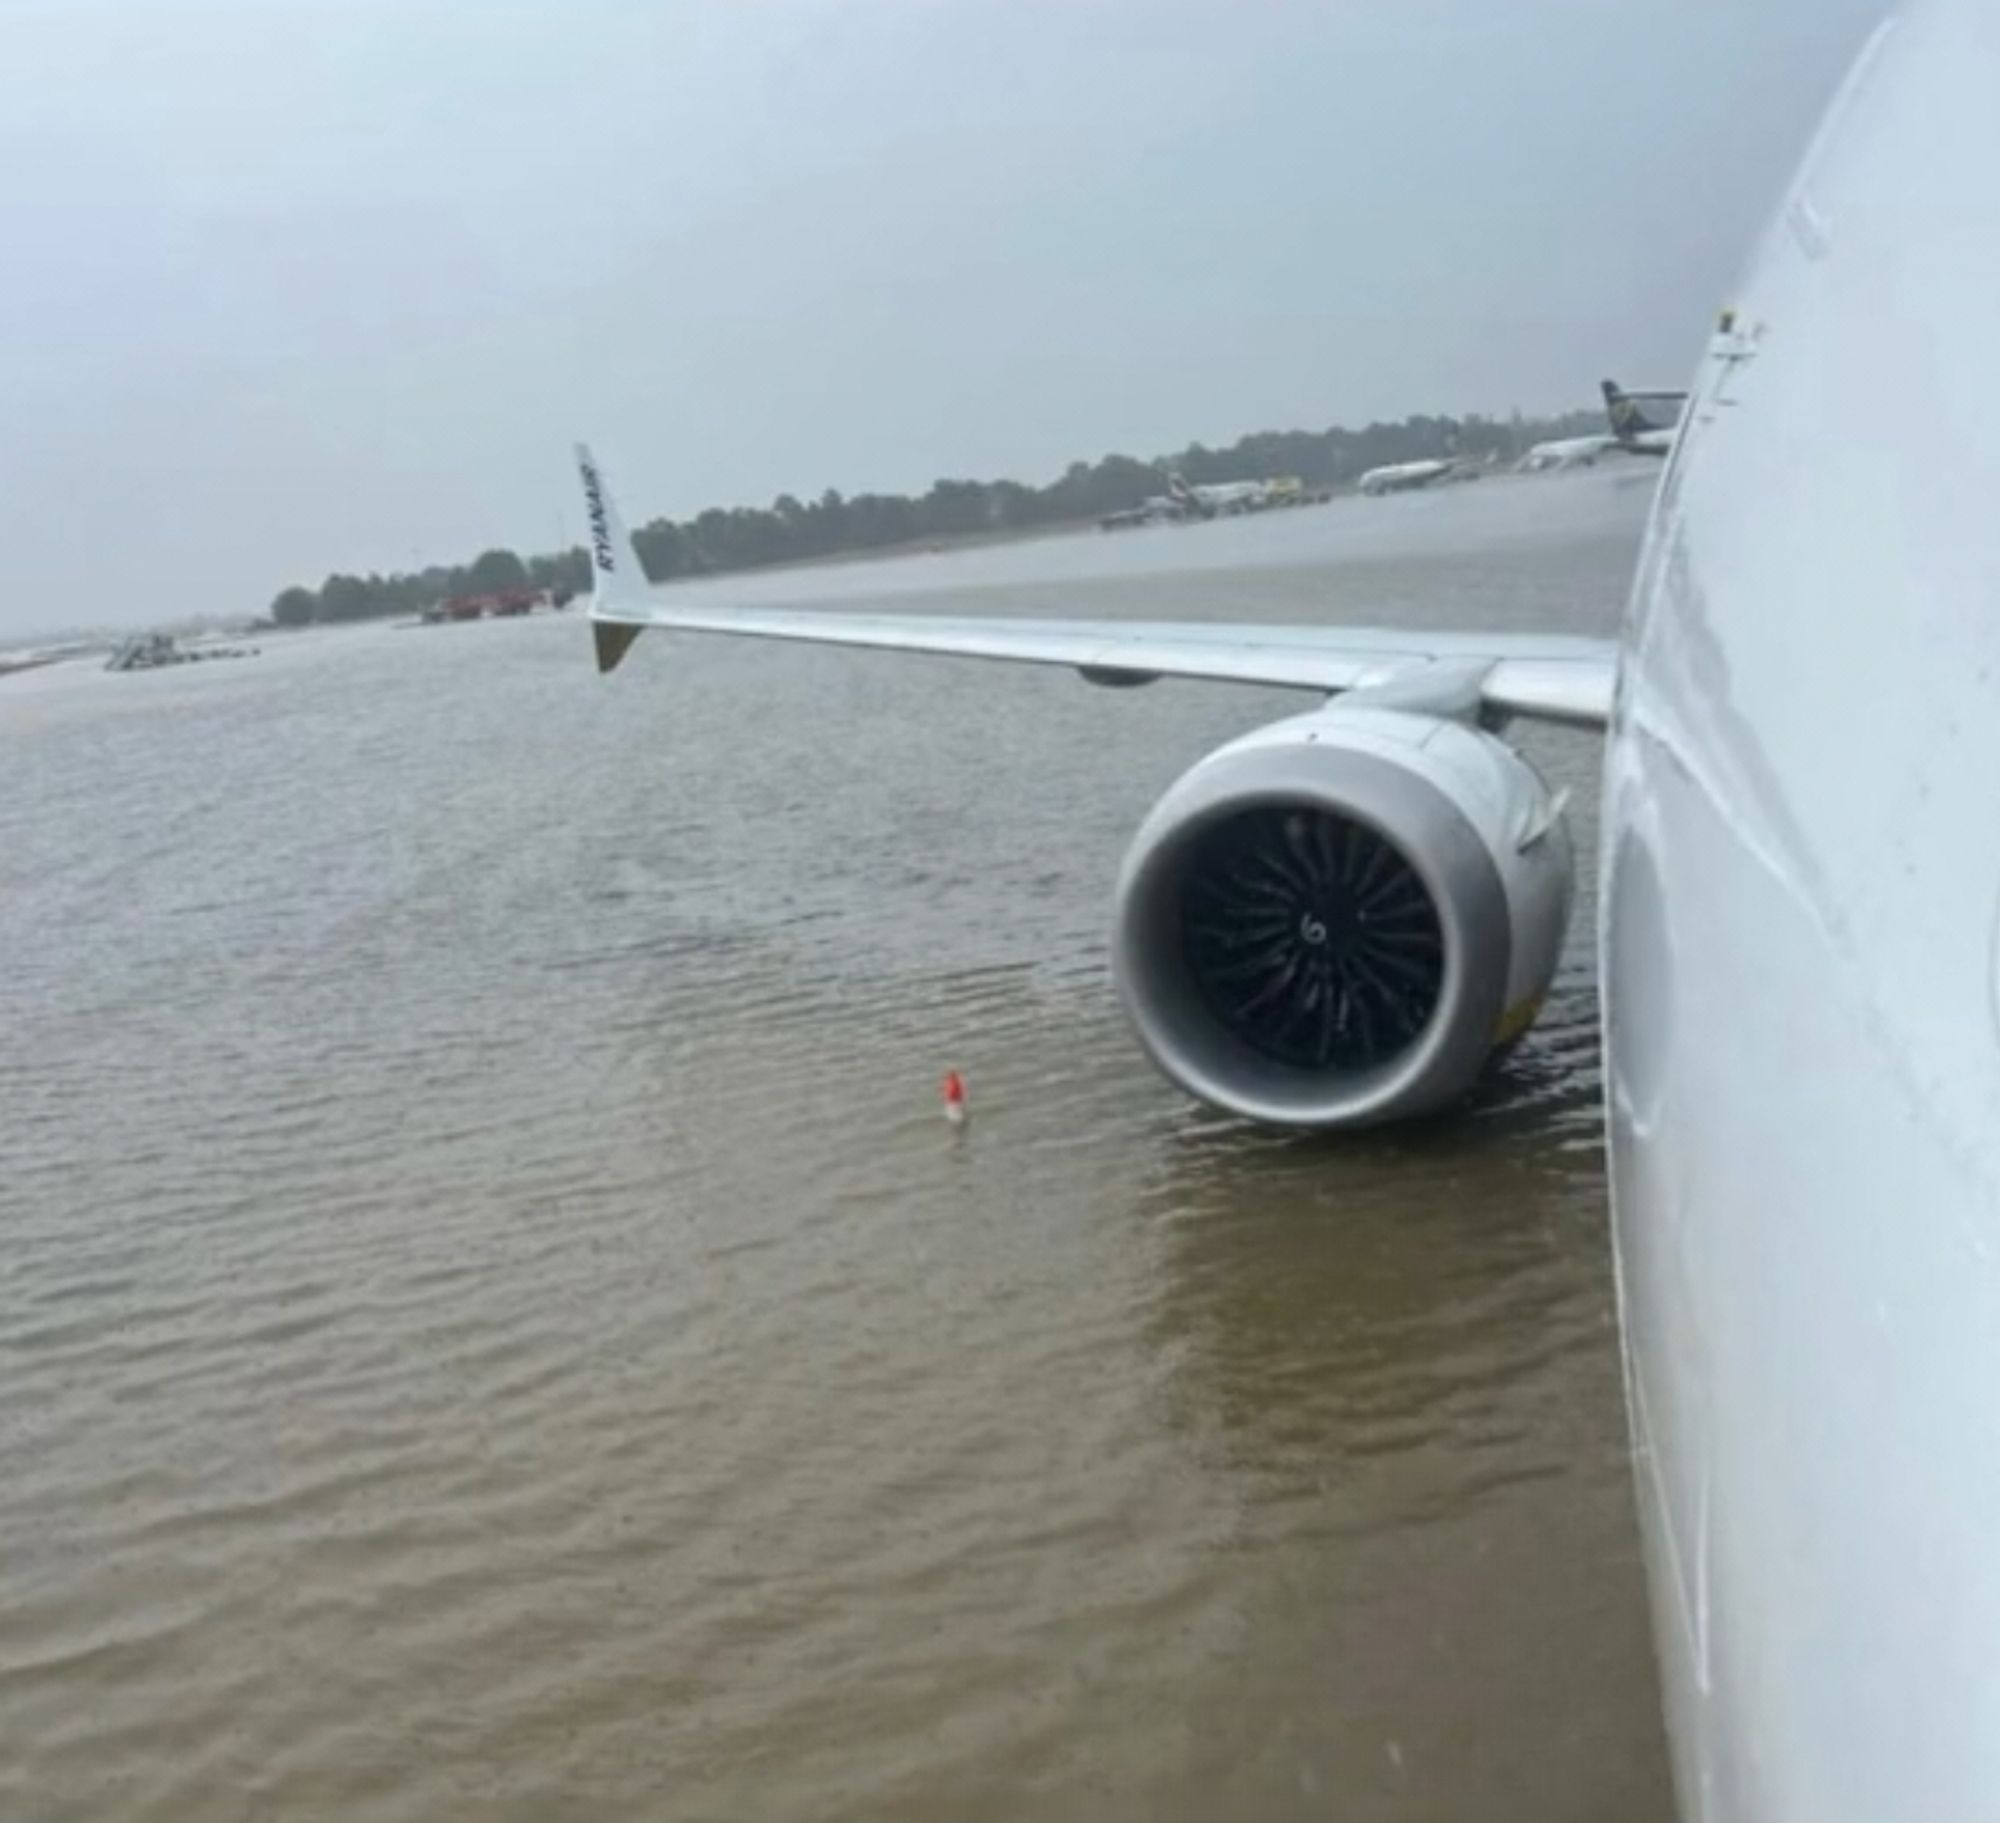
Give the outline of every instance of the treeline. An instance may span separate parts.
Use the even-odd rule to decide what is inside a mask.
[[[1512,459],[1534,442],[1602,430],[1602,410],[1580,410],[1549,419],[1417,416],[1354,430],[1259,432],[1216,450],[1200,444],[1150,462],[1116,454],[1070,465],[1061,477],[1039,488],[1012,481],[939,480],[922,496],[863,494],[848,499],[831,488],[811,503],[783,494],[768,508],[712,508],[687,521],[653,520],[633,532],[640,558],[653,581],[911,544],[1058,525],[1127,510],[1164,491],[1173,471],[1196,483],[1296,475],[1308,488],[1340,486],[1378,465],[1445,456]],[[591,585],[586,553],[580,547],[524,559],[511,550],[489,550],[468,564],[386,575],[331,575],[316,589],[294,585],[276,596],[269,613],[281,626],[415,613],[440,599],[529,588],[579,594]]]
[[[332,574],[316,589],[295,585],[282,590],[273,600],[268,611],[271,619],[281,627],[352,621],[387,615],[411,615],[453,596],[493,594],[532,588],[574,592],[589,587],[588,565],[581,549],[524,560],[511,550],[489,550],[467,565],[428,567],[420,571],[365,575]]]

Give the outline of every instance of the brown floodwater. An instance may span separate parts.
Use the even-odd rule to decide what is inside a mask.
[[[1547,1016],[1466,1111],[1418,1129],[1336,1141],[1272,1136],[1186,1103],[1140,1060],[1108,991],[1103,934],[1121,848],[1154,795],[1212,744],[1299,704],[1278,693],[1182,684],[1105,694],[1059,672],[647,638],[613,680],[593,676],[581,624],[551,620],[270,638],[260,659],[135,676],[57,665],[0,684],[0,1815],[40,1823],[533,1819],[1665,1819],[1669,1800],[1628,1475],[1605,1215],[1589,879]],[[915,559],[893,579],[907,601],[974,584],[992,611],[1238,615],[1605,630],[1626,587],[1650,477],[1596,474],[1333,505],[1261,521]],[[1525,749],[1576,796],[1586,875],[1594,857],[1595,741],[1531,729]],[[758,580],[759,593],[868,594],[870,571]],[[943,1069],[967,1075],[973,1120],[955,1133],[938,1113]]]

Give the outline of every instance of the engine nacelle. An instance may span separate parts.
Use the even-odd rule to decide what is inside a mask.
[[[1533,1024],[1562,950],[1572,885],[1572,854],[1560,804],[1522,758],[1495,737],[1454,721],[1401,711],[1336,705],[1256,731],[1204,758],[1169,789],[1140,828],[1120,873],[1113,936],[1113,966],[1121,997],[1146,1049],[1168,1076],[1201,1100],[1264,1122],[1307,1128],[1353,1127],[1431,1111],[1463,1095],[1488,1059]]]

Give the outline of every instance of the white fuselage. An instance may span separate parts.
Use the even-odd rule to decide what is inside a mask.
[[[1619,447],[1618,439],[1606,434],[1547,441],[1534,445],[1522,457],[1518,466],[1526,473],[1592,465],[1600,455]]]
[[[1633,598],[1606,769],[1602,928],[1616,1251],[1638,1488],[1683,1814],[1702,1823],[1967,1823],[2000,1816],[2000,732],[2000,433],[1979,402],[2000,364],[2000,10],[1980,0],[1935,0],[1879,37],[1841,94],[1702,368],[1662,486]]]
[[[1270,495],[1269,485],[1260,479],[1206,484],[1189,484],[1177,480],[1174,501],[1179,510],[1205,516],[1250,510],[1266,504]]]
[[[1363,494],[1376,494],[1422,487],[1444,479],[1455,471],[1457,465],[1449,460],[1422,460],[1405,463],[1386,465],[1369,470],[1359,477],[1357,487]]]

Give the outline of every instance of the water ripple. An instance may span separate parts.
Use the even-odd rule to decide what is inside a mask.
[[[664,644],[603,690],[563,623],[280,641],[257,665],[39,687],[38,712],[2,723],[0,1097],[0,1362],[0,1814],[48,1823],[237,1819],[1273,1817],[1319,1814],[1480,1816],[1503,1789],[1530,1815],[1663,1815],[1652,1682],[1631,1535],[1604,1251],[1588,909],[1543,1023],[1464,1115],[1423,1130],[1330,1143],[1263,1134],[1179,1100],[1141,1064],[1108,994],[1102,929],[1121,846],[1157,789],[1209,745],[1292,704],[1263,692],[1162,688],[1111,700],[1058,678]],[[1577,517],[1533,538],[1476,502],[1480,539],[1431,551],[1367,548],[1338,565],[1103,583],[1102,611],[1201,611],[1217,589],[1271,615],[1466,611],[1574,626],[1629,556],[1631,529],[1550,492],[1521,510]],[[1412,1745],[1401,1799],[1340,1780],[1391,1735]],[[1590,747],[1551,735],[1535,754],[1591,815]],[[970,1127],[938,1118],[943,1069],[970,1080]]]

